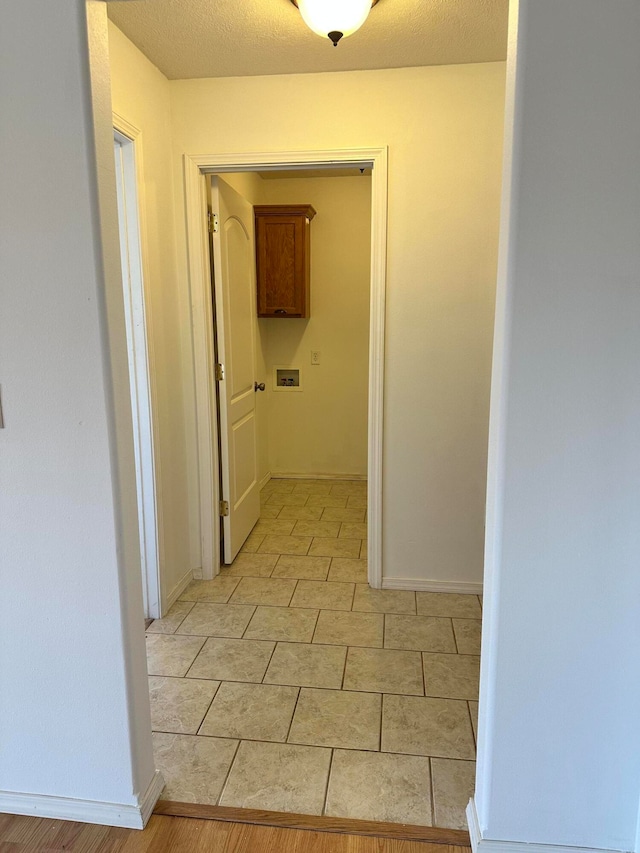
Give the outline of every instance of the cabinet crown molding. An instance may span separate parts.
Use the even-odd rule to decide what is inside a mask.
[[[316,216],[316,211],[311,204],[302,205],[254,205],[254,211],[256,215],[267,216],[304,216],[310,220]]]

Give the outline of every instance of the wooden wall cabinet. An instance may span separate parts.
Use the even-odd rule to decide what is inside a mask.
[[[317,213],[311,205],[258,205],[254,207],[255,221],[257,277],[257,296],[258,318],[309,318],[310,312],[310,222]]]

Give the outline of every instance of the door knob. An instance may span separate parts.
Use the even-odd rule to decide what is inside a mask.
[[[259,383],[256,381],[254,385],[254,388],[255,392],[261,391],[265,391],[265,387],[266,387],[264,382]]]

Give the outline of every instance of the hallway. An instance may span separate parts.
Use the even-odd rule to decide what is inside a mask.
[[[261,491],[261,517],[238,557],[212,581],[193,581],[165,618],[149,625],[147,637],[155,760],[167,783],[162,799],[179,801],[466,829],[464,810],[473,791],[480,640],[481,604],[476,596],[370,589],[366,581],[366,482],[310,480],[270,480]]]

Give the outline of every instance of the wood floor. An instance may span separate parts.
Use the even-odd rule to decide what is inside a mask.
[[[471,853],[468,847],[368,837],[199,819],[153,815],[145,831],[129,830],[38,818],[1,814],[0,819],[0,853],[53,853],[59,851],[72,851],[76,853],[180,853]]]

